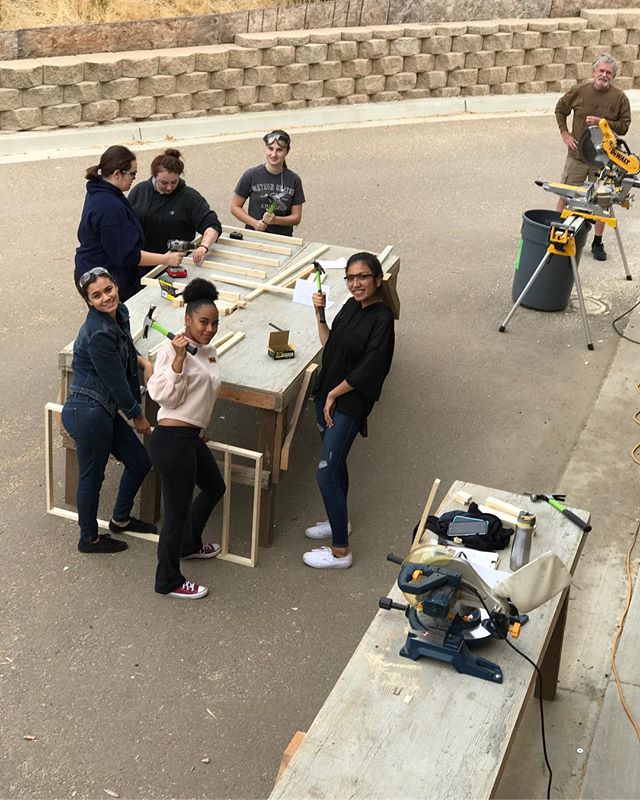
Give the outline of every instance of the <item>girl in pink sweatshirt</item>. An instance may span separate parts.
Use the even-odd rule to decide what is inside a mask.
[[[164,518],[159,540],[155,590],[162,594],[185,599],[196,599],[207,595],[207,588],[185,578],[180,569],[180,558],[213,558],[220,553],[220,545],[202,542],[203,530],[213,509],[224,494],[226,487],[216,462],[203,437],[203,432],[210,420],[221,383],[217,353],[211,342],[218,330],[218,310],[215,304],[218,294],[214,284],[197,277],[184,289],[185,313],[185,331],[164,343],[157,356],[153,374],[147,385],[150,396],[159,404],[158,423],[150,439],[149,450],[152,462],[161,477]],[[198,348],[195,355],[189,354],[186,349],[189,343]],[[194,499],[193,494],[196,484],[200,491]]]

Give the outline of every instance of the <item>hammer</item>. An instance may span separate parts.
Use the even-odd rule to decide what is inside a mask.
[[[153,314],[157,306],[151,305],[143,321],[143,338],[148,338],[149,328],[153,328],[171,340],[175,338],[175,334],[169,331],[153,319]],[[187,344],[186,351],[195,356],[199,349],[191,344]]]
[[[272,194],[267,195],[267,199],[269,202],[267,209],[266,208],[267,213],[273,214],[278,206],[278,202],[277,198]]]
[[[325,271],[321,265],[318,261],[314,260],[313,264],[316,278],[317,291],[322,294],[322,274],[325,274]],[[320,307],[318,310],[318,317],[320,322],[326,324],[326,320],[324,307]]]
[[[581,529],[585,533],[592,531],[592,526],[585,522],[567,508],[563,503],[566,498],[564,494],[556,494],[550,495],[529,493],[529,497],[534,502],[545,501],[565,516]]]

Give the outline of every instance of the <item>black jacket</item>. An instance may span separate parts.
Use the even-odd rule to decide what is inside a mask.
[[[116,187],[107,181],[102,179],[95,181],[87,180],[87,191],[78,232],[79,246],[76,251],[74,276],[76,281],[85,272],[96,267],[106,267],[117,281],[120,289],[120,300],[125,301],[139,290],[142,271],[139,267],[140,253],[143,248],[143,231],[125,195]]]
[[[144,233],[145,250],[156,253],[165,253],[167,249],[167,241],[171,239],[192,240],[197,233],[202,233],[207,227],[213,227],[220,235],[222,227],[216,214],[199,192],[189,186],[181,179],[174,191],[169,194],[162,194],[154,189],[152,177],[136,185],[129,194],[128,198],[138,219],[142,226]]]

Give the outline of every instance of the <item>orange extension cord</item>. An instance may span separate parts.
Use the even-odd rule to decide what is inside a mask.
[[[634,718],[626,702],[620,679],[618,674],[616,662],[616,654],[620,638],[622,634],[631,602],[633,591],[633,583],[631,571],[631,556],[637,542],[640,526],[640,522],[636,528],[631,544],[628,550],[625,564],[627,576],[627,594],[624,609],[618,627],[612,648],[611,656],[612,672],[615,679],[619,697],[624,710],[632,725],[639,740],[640,740],[640,725]]]
[[[617,632],[613,644],[611,654],[612,673],[616,682],[617,691],[624,710],[632,725],[639,740],[640,740],[640,726],[633,716],[626,702],[620,679],[618,674],[616,662],[616,655],[620,638],[622,634],[630,606],[633,593],[633,581],[631,571],[631,556],[637,542],[640,526],[640,522],[636,528],[632,541],[627,553],[625,564],[627,579],[627,593],[624,610],[617,628]],[[640,460],[636,454],[640,448],[640,442],[634,446],[631,452],[631,456],[635,463],[640,465]],[[633,418],[636,423],[640,425],[640,411],[637,411]],[[640,393],[640,384],[638,384],[635,389]]]

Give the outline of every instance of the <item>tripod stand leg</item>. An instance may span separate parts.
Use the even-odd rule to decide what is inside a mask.
[[[576,260],[574,256],[571,256],[571,262],[575,285],[579,303],[588,350],[593,350],[594,346],[591,339],[591,334],[587,316],[586,309],[582,292],[581,285],[578,273],[578,268]]]
[[[551,259],[552,255],[547,252],[533,273],[520,295],[515,302],[511,310],[498,330],[500,332],[504,332],[509,322],[522,302],[531,287],[546,264]]]
[[[626,274],[626,280],[632,280],[632,276],[629,269],[619,230],[619,226],[617,224],[614,229],[616,236],[624,269]]]

